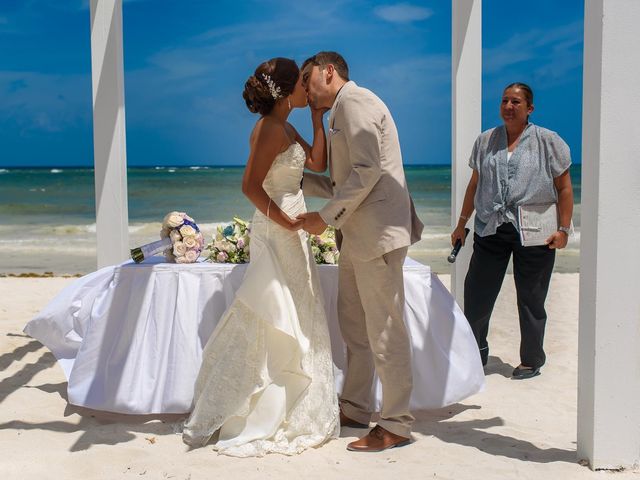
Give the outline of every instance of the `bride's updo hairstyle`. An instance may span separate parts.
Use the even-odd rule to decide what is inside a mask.
[[[243,93],[243,97],[249,110],[254,113],[258,113],[262,115],[266,115],[272,111],[278,99],[288,97],[293,91],[299,77],[299,69],[294,60],[278,57],[269,60],[259,65],[252,76],[246,81]]]

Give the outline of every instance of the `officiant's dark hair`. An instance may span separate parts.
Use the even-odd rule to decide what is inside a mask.
[[[329,64],[332,64],[339,75],[344,81],[349,81],[349,72],[347,63],[343,57],[339,53],[331,51],[324,51],[316,54],[305,61],[300,69],[304,71],[305,67],[309,64],[316,66],[323,67]]]
[[[246,81],[243,93],[243,97],[249,110],[254,113],[258,113],[262,115],[267,115],[274,107],[278,99],[285,98],[290,95],[293,91],[300,75],[300,71],[295,61],[287,58],[277,57],[264,62],[257,67],[253,75]]]
[[[522,90],[525,98],[529,106],[533,104],[533,97],[534,97],[532,89],[529,85],[521,82],[516,82],[510,84],[505,87],[503,91],[505,91],[510,88],[516,88]]]

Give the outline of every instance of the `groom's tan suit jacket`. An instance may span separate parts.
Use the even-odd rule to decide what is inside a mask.
[[[366,424],[371,418],[370,394],[374,375],[374,363],[382,383],[383,398],[378,425],[397,435],[409,438],[413,419],[409,409],[412,381],[410,344],[403,319],[404,293],[402,266],[408,246],[420,239],[423,226],[417,217],[406,184],[397,130],[389,110],[376,95],[350,81],[339,90],[330,115],[327,147],[330,177],[305,174],[303,188],[306,195],[320,195],[331,199],[319,212],[326,223],[340,229],[343,237],[339,265],[338,313],[342,334],[348,349],[348,365],[340,401],[342,412],[351,419]]]
[[[330,114],[327,146],[330,178],[311,174],[305,174],[304,191],[306,195],[332,198],[319,212],[325,222],[341,230],[343,237],[343,248],[349,248],[353,256],[365,261],[402,247],[406,247],[420,239],[423,225],[417,217],[406,184],[397,130],[391,114],[384,103],[372,92],[349,81],[339,90]]]

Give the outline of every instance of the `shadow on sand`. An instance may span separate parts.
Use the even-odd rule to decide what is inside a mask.
[[[489,356],[487,364],[484,368],[485,375],[490,375],[497,374],[502,376],[506,378],[511,378],[513,370],[515,369],[515,366],[505,362],[501,358],[494,356]]]
[[[81,432],[80,436],[70,448],[71,452],[87,450],[94,445],[114,445],[131,441],[141,434],[149,437],[149,441],[155,441],[152,437],[175,434],[182,420],[187,416],[183,414],[161,415],[127,415],[93,410],[68,404],[67,399],[67,382],[27,385],[36,374],[56,364],[55,357],[49,352],[45,352],[33,363],[25,363],[22,359],[28,354],[45,348],[33,340],[0,357],[0,365],[4,370],[14,362],[22,362],[21,369],[12,375],[0,380],[0,402],[20,389],[36,389],[51,395],[59,395],[66,405],[61,415],[69,421],[62,420],[34,423],[23,420],[14,420],[0,424],[0,430],[46,430],[55,432],[74,433]],[[553,448],[541,448],[527,441],[488,431],[492,427],[505,425],[500,417],[471,420],[453,420],[466,410],[482,408],[477,405],[455,404],[441,409],[414,412],[416,419],[414,431],[426,436],[433,436],[444,442],[474,448],[492,455],[539,463],[562,462],[577,463],[576,451]],[[495,373],[509,377],[513,367],[496,357],[490,357],[487,374]],[[367,430],[346,428],[341,433],[340,437],[359,437],[366,434]]]
[[[56,359],[50,352],[45,350],[43,346],[40,342],[30,339],[30,341],[24,345],[16,347],[13,351],[4,354],[0,356],[0,372],[4,372],[15,363],[19,362],[21,368],[11,375],[7,376],[2,375],[2,380],[0,380],[0,404],[10,395],[26,385],[40,372],[51,367],[56,364]],[[22,360],[29,354],[40,351],[43,350],[41,355],[34,363],[27,363]]]
[[[415,421],[412,431],[427,436],[433,436],[446,443],[455,444],[480,450],[490,455],[510,458],[526,462],[545,463],[560,462],[577,463],[577,455],[575,450],[567,450],[555,448],[541,448],[527,441],[486,430],[495,427],[504,426],[503,418],[497,417],[485,419],[463,420],[459,421],[453,419],[467,410],[478,410],[482,408],[477,405],[467,405],[458,403],[441,409],[414,411]],[[347,428],[342,431],[340,437],[363,437],[369,430],[361,429]],[[512,369],[510,365],[502,363],[503,370]]]
[[[0,430],[44,430],[68,433],[82,433],[70,448],[71,452],[87,450],[94,445],[114,445],[130,441],[140,434],[148,436],[150,442],[155,441],[153,437],[174,434],[179,423],[185,418],[185,414],[163,415],[128,415],[97,411],[67,404],[67,382],[30,385],[31,380],[40,372],[54,366],[56,362],[55,357],[38,342],[31,339],[28,343],[0,356],[0,371],[4,371],[14,363],[19,362],[20,369],[11,375],[0,379],[0,403],[13,394],[22,389],[33,389],[54,395],[59,395],[65,406],[60,416],[68,419],[45,422],[29,422],[20,418],[0,424]],[[23,359],[27,354],[37,352],[42,348],[43,352],[34,363],[27,363]]]
[[[506,457],[528,462],[543,463],[560,462],[577,463],[577,455],[575,450],[569,450],[554,448],[541,448],[528,441],[485,430],[505,424],[501,417],[458,421],[452,419],[464,411],[471,409],[480,409],[480,406],[474,405],[455,404],[444,408],[436,410],[414,412],[416,419],[413,430],[426,436],[433,436],[444,442],[474,448],[490,455]]]

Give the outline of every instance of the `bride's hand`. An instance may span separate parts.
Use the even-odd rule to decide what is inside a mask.
[[[309,106],[311,113],[312,119],[319,119],[321,120],[323,116],[329,109],[330,108],[324,107],[320,108],[316,108],[310,103],[309,102]]]

